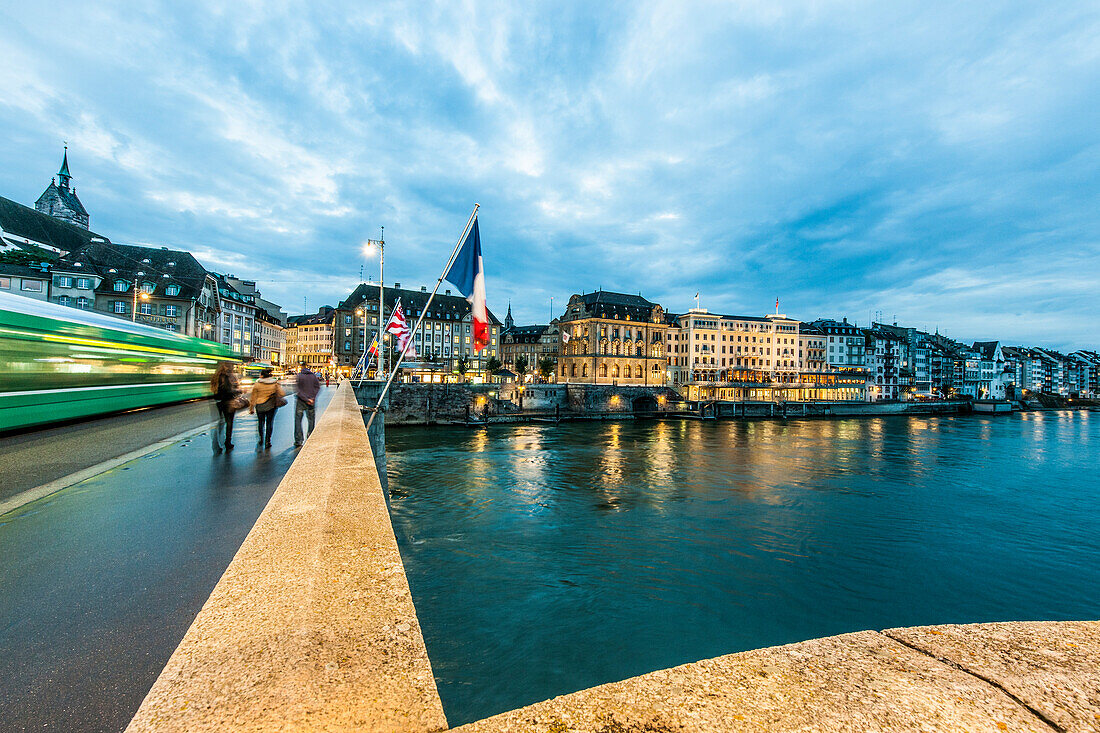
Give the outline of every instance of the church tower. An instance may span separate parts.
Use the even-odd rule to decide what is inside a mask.
[[[514,322],[511,311],[510,301],[509,300],[507,313],[504,322],[504,326],[505,330],[511,330],[514,326]]]
[[[89,215],[76,195],[75,187],[71,186],[72,177],[69,170],[66,144],[61,167],[57,176],[36,202],[35,206],[36,210],[85,229],[89,229]]]

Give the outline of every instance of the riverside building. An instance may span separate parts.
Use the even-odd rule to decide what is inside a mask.
[[[543,378],[538,365],[545,360],[550,368],[549,372],[545,377],[548,382],[554,382],[557,374],[559,343],[560,339],[558,319],[553,319],[550,324],[523,326],[516,326],[511,315],[511,309],[509,305],[500,339],[501,360],[505,368],[517,374],[516,360],[522,357],[526,362],[528,379]]]
[[[666,381],[666,337],[669,327],[662,307],[640,296],[599,290],[595,292],[572,295],[564,313],[559,319],[559,343],[557,381],[568,383],[643,385],[663,385]]]
[[[825,347],[827,337],[823,330],[778,313],[764,316],[749,316],[714,314],[696,307],[685,314],[671,316],[667,335],[670,383],[684,391],[689,400],[769,401],[860,400],[864,398],[865,373],[861,370],[839,370],[828,367]]]
[[[379,316],[379,286],[374,283],[361,283],[335,310],[334,341],[336,362],[341,373],[349,375],[377,335],[380,316],[384,325],[399,298],[409,327],[413,328],[423,312],[424,318],[420,328],[414,332],[414,344],[418,358],[405,360],[402,366],[402,378],[408,381],[433,382],[455,382],[468,380],[477,383],[489,381],[490,359],[500,360],[500,342],[501,322],[488,311],[490,343],[479,352],[474,350],[470,304],[462,295],[453,295],[449,288],[437,293],[427,309],[430,292],[423,285],[419,290],[403,289],[397,281],[394,286],[383,288],[384,310]],[[397,356],[396,344],[391,335],[384,339],[385,367],[389,371]],[[372,375],[377,361],[373,360],[368,366],[368,375]]]

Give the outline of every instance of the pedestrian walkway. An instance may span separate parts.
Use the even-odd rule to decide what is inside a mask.
[[[0,674],[5,692],[0,696],[0,716],[5,730],[120,730],[125,726],[217,582],[297,454],[293,446],[293,396],[276,417],[272,450],[256,454],[256,417],[241,413],[234,428],[235,451],[213,456],[208,434],[200,434],[121,465],[0,517]],[[318,413],[324,410],[336,388],[320,391]],[[95,431],[83,430],[81,440],[96,441]]]

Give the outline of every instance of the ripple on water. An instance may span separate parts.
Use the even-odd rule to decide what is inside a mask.
[[[391,431],[387,439],[391,512],[448,719],[454,725],[577,689],[707,657],[859,629],[934,623],[1021,619],[1100,618],[1100,487],[1094,467],[1099,422],[1069,412],[999,418],[906,418],[698,423],[610,423],[503,427],[472,431],[441,429]]]

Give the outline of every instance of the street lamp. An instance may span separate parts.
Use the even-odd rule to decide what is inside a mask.
[[[139,278],[146,274],[142,271],[136,273],[134,281],[133,294],[132,321],[136,323],[137,308],[137,304],[139,296],[144,301],[149,299],[149,294],[142,289],[139,290]]]
[[[384,225],[381,229],[381,235],[379,240],[367,239],[363,244],[363,252],[365,256],[372,256],[374,247],[378,248],[380,264],[379,297],[378,322],[378,342],[379,346],[377,358],[377,376],[379,380],[383,380],[383,351],[382,346],[383,340],[384,320]],[[364,320],[364,334],[366,329]]]

